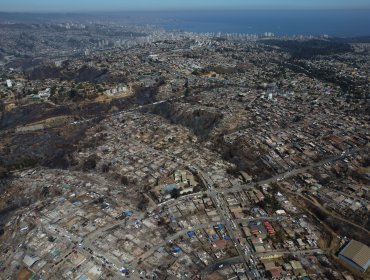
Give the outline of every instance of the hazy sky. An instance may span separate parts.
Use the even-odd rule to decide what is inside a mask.
[[[145,10],[162,10],[185,9],[222,9],[226,8],[231,9],[305,9],[361,9],[363,8],[370,9],[370,0],[0,0],[0,11],[30,11],[34,12],[57,11],[95,11],[99,10],[104,11]]]

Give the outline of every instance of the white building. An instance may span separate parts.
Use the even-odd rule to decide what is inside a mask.
[[[7,87],[10,88],[14,85],[13,84],[11,80],[9,79],[7,79],[6,82]]]
[[[38,92],[38,96],[41,98],[42,98],[46,99],[50,97],[51,92],[50,88],[46,88],[45,90],[41,91]]]

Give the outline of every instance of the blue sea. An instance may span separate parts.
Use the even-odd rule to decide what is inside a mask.
[[[248,33],[249,34],[261,34],[265,32],[272,32],[276,35],[282,36],[287,35],[326,35],[342,37],[370,36],[370,10],[307,10],[303,11],[291,10],[287,11],[279,10],[249,10],[247,11],[182,11],[152,12],[140,15],[141,19],[145,19],[150,23],[161,26],[167,30],[178,30],[196,32]],[[135,15],[131,14],[131,18],[135,18]]]
[[[126,25],[153,25],[162,27],[168,30],[177,30],[194,32],[233,33],[256,34],[258,35],[267,32],[271,32],[278,36],[307,35],[327,35],[339,37],[347,37],[370,36],[370,9],[368,10],[245,10],[233,11],[229,10],[225,11],[216,10],[210,11],[158,11],[138,12],[128,11],[81,13],[70,14],[66,13],[55,14],[32,14],[0,13],[0,21],[15,21],[19,20],[22,22],[63,21],[84,19],[88,22],[99,20],[103,22],[114,22]]]

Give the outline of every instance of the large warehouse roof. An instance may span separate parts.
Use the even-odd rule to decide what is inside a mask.
[[[369,267],[370,259],[370,247],[369,247],[362,243],[355,240],[351,240],[343,249],[340,253],[340,255],[352,261],[356,264],[361,267],[365,270]]]

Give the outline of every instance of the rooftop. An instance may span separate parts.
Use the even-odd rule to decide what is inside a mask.
[[[370,247],[362,243],[355,240],[351,240],[343,249],[339,254],[339,255],[344,257],[352,261],[366,271],[370,265]]]

